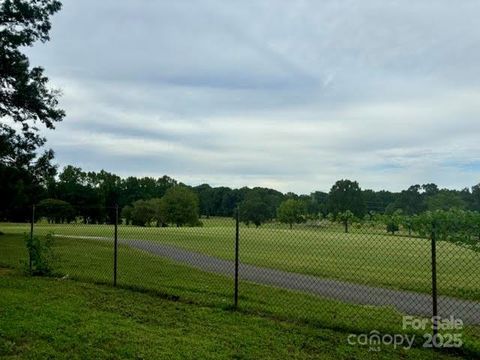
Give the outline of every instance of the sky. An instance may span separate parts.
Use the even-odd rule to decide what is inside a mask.
[[[55,131],[44,132],[60,166],[71,164],[90,170],[104,169],[125,176],[161,176],[166,174],[190,185],[208,183],[214,186],[267,186],[286,192],[308,193],[317,190],[327,191],[336,180],[346,178],[358,181],[362,188],[400,190],[413,184],[434,182],[441,187],[462,188],[480,182],[480,30],[478,24],[480,2],[440,0],[399,1],[377,0],[346,1],[336,0],[308,1],[276,0],[217,1],[89,0],[64,0],[63,10],[54,16],[50,42],[27,49],[32,65],[44,66],[53,86],[62,89],[61,105],[68,114]]]

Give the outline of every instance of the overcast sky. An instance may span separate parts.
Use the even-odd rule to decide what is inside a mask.
[[[63,90],[61,105],[68,112],[65,120],[46,135],[60,165],[73,164],[88,170],[104,169],[121,175],[160,176],[167,174],[191,185],[207,182],[213,185],[240,186],[265,186],[302,193],[329,189],[335,180],[345,178],[357,180],[363,188],[399,190],[416,183],[434,182],[443,187],[460,188],[478,183],[480,176],[480,2],[464,0],[387,1],[383,0],[323,1],[241,1],[65,0],[63,10],[54,17],[51,42],[29,49],[32,65],[43,65],[53,84]]]

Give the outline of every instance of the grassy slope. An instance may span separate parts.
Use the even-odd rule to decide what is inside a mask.
[[[108,359],[134,358],[139,359],[284,359],[288,358],[303,359],[432,359],[431,350],[415,349],[407,351],[384,347],[380,353],[370,353],[366,347],[353,347],[347,344],[347,333],[248,314],[236,313],[216,308],[196,306],[167,300],[151,295],[103,286],[62,280],[38,278],[27,278],[9,273],[0,268],[0,357],[7,359],[23,358]],[[436,353],[435,359],[452,359],[456,357]]]
[[[315,230],[303,228],[289,230],[282,226],[271,225],[260,229],[242,227],[240,248],[242,262],[254,264],[291,271],[356,282],[424,292],[429,292],[431,287],[430,268],[430,244],[427,240],[381,234],[377,230],[352,228],[352,234],[343,234],[340,226]],[[227,259],[233,259],[234,223],[229,219],[206,219],[204,228],[142,228],[121,226],[118,233],[122,237],[158,241],[177,245],[194,251],[201,252]],[[479,272],[480,254],[464,248],[447,243],[439,243],[437,253],[439,294],[448,295],[476,300],[480,299],[480,277],[475,275]],[[112,226],[100,225],[51,225],[43,224],[36,226],[36,232],[41,233],[53,232],[66,235],[113,236]],[[11,233],[22,233],[29,230],[27,224],[0,224],[0,231]]]
[[[240,286],[240,311],[249,314],[260,314],[278,319],[291,320],[309,325],[341,332],[368,333],[375,329],[385,333],[403,333],[401,326],[401,315],[392,309],[351,305],[294,292],[242,282]],[[232,303],[233,280],[229,278],[196,270],[122,245],[119,251],[119,283],[122,287],[153,291],[158,295],[204,306],[220,309],[228,309]],[[111,283],[112,275],[112,247],[109,243],[89,240],[75,241],[68,239],[58,239],[55,251],[60,257],[58,272],[79,280],[103,283]],[[22,237],[18,235],[2,235],[0,239],[0,265],[19,269],[20,259],[27,259]],[[465,350],[480,354],[480,328],[467,328],[464,333]]]

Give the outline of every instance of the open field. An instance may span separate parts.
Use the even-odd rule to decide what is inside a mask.
[[[368,333],[374,329],[384,333],[403,333],[401,314],[392,308],[354,305],[271,287],[258,285],[247,282],[240,282],[240,312],[247,314],[256,314],[284,321],[292,321],[310,326],[346,333]],[[178,263],[121,245],[119,249],[119,287],[151,292],[164,298],[219,309],[231,309],[233,294],[233,280],[227,277],[197,270]],[[59,258],[57,272],[73,279],[104,284],[112,284],[112,244],[104,241],[87,240],[75,241],[69,239],[57,238],[55,250]],[[18,234],[7,234],[0,236],[0,265],[21,270],[21,261],[27,258],[22,236]],[[480,327],[467,326],[463,333],[465,344],[463,349],[468,354],[480,354]]]
[[[284,225],[268,224],[261,228],[241,226],[240,257],[243,263],[334,279],[338,279],[363,284],[429,293],[431,289],[431,273],[430,242],[426,239],[387,235],[379,229],[355,228],[348,234],[343,233],[341,225],[322,228],[314,228],[300,227],[291,231]],[[123,239],[134,239],[149,240],[177,246],[190,250],[229,260],[234,259],[234,223],[232,219],[203,219],[205,226],[201,228],[146,228],[127,226],[119,226],[119,237]],[[437,249],[438,290],[439,294],[480,301],[480,253],[450,243],[438,242]],[[113,237],[113,225],[83,225],[79,224],[59,225],[37,224],[34,231],[39,234],[52,233],[63,235]],[[0,224],[0,231],[20,234],[29,231],[29,224]]]
[[[369,352],[367,347],[352,347],[345,341],[349,333],[339,330],[331,330],[258,315],[227,311],[218,308],[195,306],[179,301],[168,300],[154,295],[86,283],[19,276],[0,268],[0,310],[0,357],[4,358],[127,359],[133,358],[140,359],[166,358],[173,359],[284,359],[288,358],[303,359],[419,359],[432,358],[431,350],[415,348],[409,350],[395,349],[391,346],[383,346],[378,354]],[[435,359],[461,359],[460,355],[435,353]]]

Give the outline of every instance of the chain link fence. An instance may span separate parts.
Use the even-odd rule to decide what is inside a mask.
[[[165,298],[265,315],[348,331],[357,334],[376,332],[380,334],[410,333],[419,335],[424,342],[417,345],[428,345],[428,334],[433,335],[432,347],[449,347],[452,330],[443,324],[448,320],[462,321],[463,325],[454,331],[461,334],[462,349],[471,354],[480,355],[480,252],[471,248],[406,231],[389,234],[381,224],[357,224],[345,229],[344,225],[325,220],[316,220],[292,226],[271,221],[258,227],[240,222],[237,214],[231,218],[202,218],[199,227],[158,226],[142,227],[125,224],[116,207],[105,209],[84,209],[108,214],[108,223],[89,223],[88,218],[57,219],[50,223],[35,216],[33,208],[31,224],[0,223],[0,266],[23,267],[27,272],[36,266],[33,252],[24,246],[27,240],[51,238],[53,274],[59,277],[124,287],[154,293]],[[439,316],[432,323],[421,326],[421,320]]]

